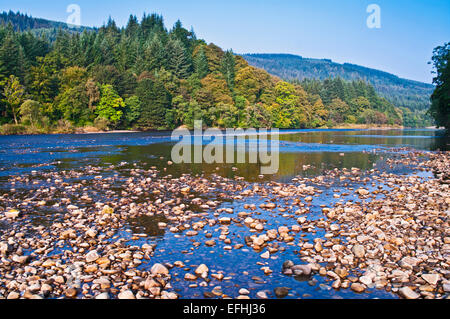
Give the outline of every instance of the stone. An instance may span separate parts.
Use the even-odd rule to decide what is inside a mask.
[[[365,250],[363,246],[361,245],[354,245],[352,249],[353,254],[358,258],[363,258],[365,255]]]
[[[210,276],[220,281],[223,280],[224,276],[223,274],[213,274]]]
[[[151,273],[154,275],[167,275],[169,274],[169,270],[163,265],[159,263],[157,263],[153,265],[151,269]]]
[[[304,276],[308,276],[311,274],[312,270],[312,269],[311,265],[307,264],[309,265],[296,265],[292,267],[291,268],[292,272],[293,270],[294,275],[298,276],[302,275]]]
[[[267,292],[262,291],[258,291],[260,292],[257,292],[256,296],[260,299],[268,299],[268,297],[266,293]]]
[[[7,253],[11,250],[10,247],[7,242],[0,242],[0,255],[5,256],[6,256]]]
[[[186,273],[184,279],[188,281],[193,281],[197,280],[197,276],[194,275],[189,273]]]
[[[87,232],[86,230],[86,234],[88,237],[95,238],[97,236],[97,232],[95,230],[91,229],[90,228]]]
[[[51,259],[48,259],[42,263],[42,267],[46,268],[50,268],[55,266],[56,264],[56,262],[55,261]]]
[[[293,261],[289,260],[288,260],[284,262],[282,267],[284,268],[282,269],[287,269],[293,267],[294,265]]]
[[[102,293],[96,296],[95,299],[101,300],[105,300],[110,299],[110,297],[108,293],[107,292],[103,292],[105,293]]]
[[[260,236],[259,236],[253,239],[253,243],[258,246],[260,246],[264,245],[265,241],[264,236],[262,235]]]
[[[320,252],[324,249],[323,248],[320,242],[318,242],[314,245],[314,249],[318,252]]]
[[[446,292],[450,292],[450,282],[447,282],[443,284],[443,290]]]
[[[358,189],[357,192],[359,195],[365,196],[370,194],[370,192],[368,190],[361,188],[362,189]]]
[[[261,258],[265,259],[269,259],[270,258],[270,254],[267,250],[265,253],[261,254]]]
[[[136,298],[132,291],[131,290],[128,290],[124,291],[120,293],[119,292],[118,299],[129,300],[136,299]]]
[[[187,194],[188,193],[192,190],[191,189],[190,187],[185,187],[181,189],[180,192],[183,193]]]
[[[285,298],[289,293],[289,288],[283,287],[278,287],[274,289],[274,292],[277,298]]]
[[[160,287],[160,284],[158,282],[151,278],[147,278],[144,284],[144,288],[147,290],[149,290],[151,288]]]
[[[106,205],[102,210],[102,214],[105,215],[105,214],[108,215],[112,215],[114,213],[114,209],[109,206]]]
[[[417,299],[421,296],[419,294],[415,292],[409,287],[403,287],[399,289],[399,294],[403,297],[407,299]]]
[[[216,244],[215,240],[208,240],[210,241],[206,241],[205,244],[207,246],[212,247],[216,245]]]
[[[206,273],[206,275],[209,271],[209,269],[205,264],[201,264],[200,267],[199,265],[195,271],[195,273],[199,276],[201,276]]]
[[[404,257],[400,260],[399,265],[403,268],[404,268],[412,270],[413,268],[414,267],[418,265],[420,261],[419,259],[414,257],[407,256],[405,257]]]
[[[20,298],[20,294],[16,292],[11,292],[7,295],[6,299],[18,299]]]
[[[438,274],[422,274],[422,278],[428,283],[431,285],[435,286],[438,282],[440,279],[440,275]]]
[[[5,212],[5,216],[6,218],[15,219],[18,217],[19,217],[20,213],[18,210],[13,209]]]
[[[98,255],[97,251],[92,251],[88,253],[85,258],[88,263],[94,262],[100,258],[99,253]]]
[[[178,295],[175,293],[171,292],[163,291],[161,295],[161,299],[173,300],[178,299]]]
[[[66,288],[65,294],[67,298],[77,298],[75,297],[79,294],[78,293],[77,289],[73,288],[68,288],[67,290]]]
[[[371,285],[373,282],[372,283],[372,278],[368,276],[361,276],[359,279],[360,282],[367,286]]]
[[[351,286],[351,289],[356,292],[359,293],[361,293],[365,291],[365,286],[361,284],[357,283],[353,283]]]
[[[239,290],[239,294],[242,295],[249,295],[250,293],[250,291],[246,290],[248,289],[243,288]]]
[[[47,295],[52,292],[53,288],[49,285],[48,284],[44,284],[40,287],[42,288],[40,289],[43,294],[46,295]]]
[[[196,231],[187,231],[186,234],[186,236],[191,236],[189,237],[196,236],[198,235],[198,232]]]
[[[98,266],[94,264],[95,265],[89,265],[85,267],[85,272],[88,273],[94,273],[98,271]]]
[[[226,225],[232,224],[231,223],[231,218],[227,217],[224,217],[219,219],[219,223]]]

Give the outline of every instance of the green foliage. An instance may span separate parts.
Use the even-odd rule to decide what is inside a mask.
[[[363,113],[368,110],[376,111],[379,124],[403,125],[410,124],[403,121],[401,110],[396,107],[385,99],[378,96],[371,85],[361,80],[348,82],[336,77],[336,79],[326,79],[325,81],[311,80],[304,80],[301,84],[309,94],[316,94],[321,98],[325,107],[329,113],[329,120],[334,125],[342,123],[354,124],[356,121],[361,124],[374,124],[372,116],[373,112]],[[388,119],[387,123],[380,123],[382,116],[377,113],[383,113]],[[292,83],[298,83],[296,80]]]
[[[435,120],[437,125],[450,129],[450,42],[434,49],[432,59],[436,72],[436,76],[433,81],[436,85],[436,88],[431,97],[432,103],[429,113]]]
[[[101,86],[101,97],[98,105],[95,112],[98,116],[98,118],[102,118],[108,120],[112,125],[116,126],[122,118],[123,113],[123,109],[125,106],[123,99],[117,94],[112,85],[105,84]]]
[[[6,80],[3,91],[4,98],[3,102],[7,105],[6,112],[12,113],[15,124],[18,124],[18,120],[19,108],[25,98],[25,87],[21,85],[18,78],[14,75],[10,75],[8,79]]]
[[[92,120],[92,113],[89,108],[89,102],[84,85],[79,85],[75,87],[68,88],[60,93],[55,100],[56,107],[56,111],[62,119],[69,121],[76,125],[83,125]]]
[[[283,79],[302,81],[308,79],[313,79],[321,81],[327,80],[331,77],[336,78],[341,78],[346,81],[358,81],[362,79],[366,79],[374,89],[376,93],[385,98],[391,103],[399,107],[404,107],[408,108],[412,111],[428,109],[430,104],[429,98],[434,89],[433,85],[399,78],[397,76],[381,71],[347,63],[343,64],[335,63],[327,59],[311,59],[289,54],[247,54],[242,56],[253,66],[262,68],[268,72]],[[337,97],[344,101],[347,99],[342,95],[333,95],[329,100],[323,99],[324,104],[329,104],[333,98]]]
[[[125,100],[125,106],[124,115],[126,122],[127,126],[133,126],[139,118],[141,115],[141,103],[138,97],[136,96],[131,96]]]
[[[16,135],[25,134],[27,130],[27,128],[25,125],[17,124],[5,124],[1,126],[0,127],[0,134],[5,135]]]
[[[230,51],[226,51],[222,59],[222,63],[221,70],[225,79],[230,90],[234,90],[235,73],[235,69],[236,65],[235,58],[233,53],[230,49]]]
[[[144,129],[160,129],[166,127],[166,111],[171,105],[171,98],[169,93],[166,89],[161,81],[148,78],[139,81],[136,93],[141,103],[141,114],[137,122],[139,128]]]
[[[54,24],[18,14],[0,15],[15,25],[0,26],[0,91],[3,95],[0,105],[0,123],[19,123],[19,115],[28,132],[51,130],[62,133],[75,132],[79,126],[93,125],[99,130],[133,128],[145,130],[175,128],[182,125],[192,128],[195,120],[203,120],[204,125],[218,127],[253,127],[312,128],[345,123],[378,123],[382,124],[417,123],[425,116],[424,111],[410,111],[406,108],[398,108],[377,94],[373,86],[361,80],[350,82],[340,78],[333,79],[284,82],[264,71],[249,65],[243,58],[197,38],[192,30],[187,31],[178,20],[170,31],[165,28],[162,17],[156,14],[144,15],[141,21],[131,15],[126,26],[120,29],[112,19],[99,29],[71,29],[63,26],[55,32]],[[40,26],[39,33],[35,32],[35,26]],[[7,126],[7,132],[16,130]]]
[[[20,106],[20,110],[21,120],[25,125],[30,125],[34,126],[42,124],[42,113],[41,109],[42,107],[40,103],[36,101],[31,100],[27,100]]]
[[[194,67],[195,71],[200,79],[204,78],[209,72],[208,61],[206,57],[204,47],[200,46],[197,53],[195,54],[193,64],[194,62]]]

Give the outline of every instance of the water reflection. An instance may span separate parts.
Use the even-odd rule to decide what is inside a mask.
[[[80,135],[8,136],[0,136],[0,176],[26,173],[34,170],[69,169],[91,165],[117,165],[122,162],[133,163],[138,162],[161,168],[166,167],[174,144],[171,140],[169,132],[148,132],[143,133],[92,134]],[[278,173],[265,178],[281,180],[297,174],[308,174],[320,172],[321,169],[352,167],[367,169],[372,168],[378,157],[374,151],[381,150],[388,152],[391,147],[410,147],[423,150],[449,150],[449,137],[441,131],[428,129],[414,130],[298,130],[280,131],[280,168]],[[179,175],[184,173],[203,174],[217,173],[229,177],[238,175],[250,180],[258,179],[262,164],[181,164],[168,168],[168,174]],[[305,171],[303,165],[313,166]],[[239,170],[234,172],[233,167]],[[162,156],[165,160],[161,161]]]

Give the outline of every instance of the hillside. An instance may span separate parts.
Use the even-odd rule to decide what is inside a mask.
[[[85,31],[91,31],[95,30],[94,28],[79,26],[68,25],[67,23],[48,20],[40,18],[35,18],[19,12],[15,13],[11,11],[0,13],[0,25],[6,25],[11,24],[15,31],[23,32],[24,31],[29,31],[36,35],[44,35],[51,40],[55,40],[57,34],[59,30],[63,30],[72,33],[79,33]]]
[[[19,13],[14,15],[7,14],[9,21],[0,25],[0,124],[4,124],[0,129],[2,134],[26,133],[71,132],[88,127],[100,130],[117,129],[151,130],[156,129],[171,129],[184,125],[192,128],[195,120],[202,120],[207,127],[247,127],[306,128],[329,127],[344,124],[395,125],[409,123],[413,126],[423,125],[423,121],[408,110],[401,110],[375,92],[374,87],[363,81],[343,81],[339,78],[318,83],[288,83],[262,69],[251,66],[240,56],[198,38],[192,30],[186,30],[178,20],[170,30],[165,26],[163,17],[156,14],[144,15],[141,20],[131,14],[126,27],[118,27],[112,19],[100,28],[86,32],[68,27],[55,29],[60,23],[30,18]],[[54,39],[48,36],[48,31],[55,35]],[[44,34],[40,33],[35,30],[44,30]]]
[[[242,56],[247,60],[250,65],[264,69],[268,72],[283,79],[290,80],[297,80],[302,81],[306,79],[315,79],[322,80],[339,77],[345,80],[364,80],[371,84],[380,95],[384,97],[397,106],[402,107],[406,107],[413,111],[420,111],[427,110],[430,105],[430,97],[434,89],[433,85],[400,78],[392,74],[378,70],[347,63],[339,64],[327,59],[318,59],[304,58],[300,56],[288,54],[243,54]]]

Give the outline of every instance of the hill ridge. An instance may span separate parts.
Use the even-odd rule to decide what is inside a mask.
[[[429,108],[430,104],[430,97],[434,89],[434,85],[414,80],[402,78],[392,73],[347,62],[341,64],[328,59],[306,58],[302,56],[288,53],[246,53],[241,55],[250,65],[261,68],[274,75],[287,80],[295,80],[302,81],[306,79],[311,79],[324,80],[328,78],[340,77],[345,80],[363,80],[373,85],[378,93],[396,105],[410,108],[414,110],[424,110]]]

